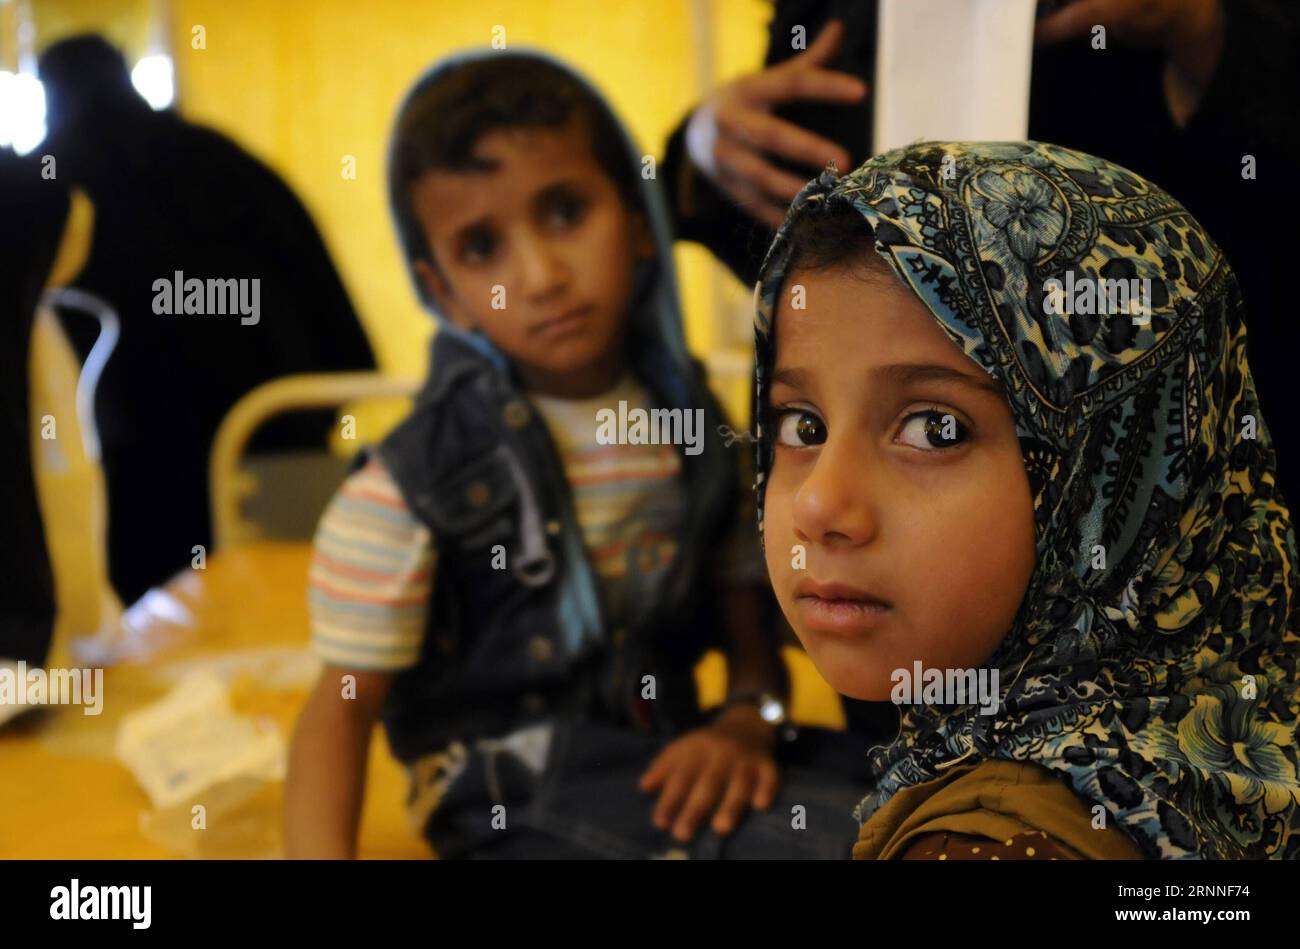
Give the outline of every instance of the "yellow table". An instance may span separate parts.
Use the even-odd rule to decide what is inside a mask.
[[[0,731],[0,858],[165,858],[179,855],[152,842],[141,830],[141,814],[153,810],[145,793],[112,754],[117,725],[123,715],[164,695],[168,686],[165,671],[272,647],[305,647],[309,641],[305,589],[310,549],[305,543],[253,544],[211,556],[205,569],[185,571],[131,615],[141,614],[131,638],[149,644],[148,655],[105,669],[102,715],[86,716],[79,707],[54,706],[26,715]],[[379,728],[372,750],[358,854],[370,858],[428,857],[429,851],[407,826],[403,809],[406,776],[391,756]],[[243,856],[278,848],[282,786],[277,783],[234,812],[239,827],[221,827],[210,821],[201,852],[203,856]],[[236,713],[271,716],[288,742],[307,691],[303,688],[269,688],[252,677],[235,675],[231,699]]]
[[[154,842],[141,829],[141,815],[153,810],[145,793],[113,755],[117,724],[125,714],[161,697],[182,671],[197,665],[234,664],[269,650],[305,650],[309,639],[305,589],[311,548],[306,543],[257,543],[214,554],[203,570],[186,570],[130,611],[130,641],[141,645],[143,654],[105,669],[102,715],[86,717],[80,707],[54,706],[31,713],[0,730],[0,858],[165,858],[183,855]],[[381,728],[372,744],[358,855],[364,858],[413,858],[430,856],[424,842],[409,828],[404,814],[405,774],[390,754]],[[190,856],[237,857],[272,854],[279,850],[282,783],[275,783],[221,821],[211,821],[200,839],[183,832],[182,839],[202,841]],[[271,716],[288,742],[308,688],[273,685],[268,676],[233,673],[232,704],[236,713]],[[843,726],[838,700],[801,651],[787,648],[784,655],[792,673],[791,717],[804,723]],[[698,666],[697,677],[704,706],[722,701],[726,667],[720,655],[712,652]]]

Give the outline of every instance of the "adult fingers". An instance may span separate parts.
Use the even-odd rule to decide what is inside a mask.
[[[819,172],[832,159],[841,171],[848,171],[850,158],[846,149],[833,141],[819,136],[783,119],[752,108],[718,109],[716,120],[720,134],[714,148],[716,159],[719,148],[724,147],[728,139],[788,160],[806,165]],[[771,192],[790,201],[804,183],[788,173],[786,177],[799,182],[786,198],[777,181],[778,191]]]
[[[771,199],[747,181],[735,175],[720,174],[717,180],[718,185],[748,214],[775,231],[784,219],[788,205]]]
[[[819,32],[811,45],[786,62],[792,66],[807,65],[819,66],[829,62],[838,52],[845,36],[845,27],[842,21],[832,18]]]
[[[1034,41],[1036,45],[1047,45],[1088,33],[1113,7],[1111,0],[1075,0],[1059,10],[1036,21],[1034,33]]]
[[[718,168],[721,174],[743,179],[772,201],[786,205],[793,200],[805,183],[801,177],[780,169],[771,164],[759,153],[743,143],[737,143],[731,140],[720,140],[715,150]]]
[[[737,92],[748,101],[768,105],[794,100],[822,100],[849,104],[857,102],[868,92],[868,83],[851,73],[815,67],[790,68],[789,64],[782,64],[750,76],[737,86]]]

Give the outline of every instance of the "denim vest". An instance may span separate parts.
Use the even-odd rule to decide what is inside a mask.
[[[410,415],[375,449],[414,515],[431,530],[437,553],[436,573],[427,627],[418,664],[398,674],[382,714],[392,752],[405,763],[444,748],[453,741],[499,735],[555,715],[593,716],[661,735],[674,734],[700,720],[692,667],[707,648],[720,644],[720,603],[714,577],[720,543],[735,517],[738,485],[733,461],[713,435],[724,420],[696,362],[686,383],[692,404],[705,410],[706,450],[692,457],[680,450],[688,500],[674,564],[661,580],[650,615],[629,619],[626,628],[607,629],[600,611],[599,581],[584,548],[567,481],[546,425],[505,372],[451,331],[435,336],[430,376]],[[644,700],[645,676],[654,676],[654,699]],[[654,381],[644,380],[657,400]]]

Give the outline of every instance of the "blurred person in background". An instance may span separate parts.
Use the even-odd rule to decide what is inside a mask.
[[[55,180],[42,180],[40,163],[0,148],[0,205],[6,209],[6,226],[0,229],[0,337],[0,441],[6,448],[0,455],[0,520],[6,535],[0,550],[0,665],[9,659],[39,666],[47,659],[55,613],[54,580],[41,516],[33,467],[28,360],[35,317],[40,298],[52,275],[64,268],[59,249],[72,202],[67,186]],[[0,722],[6,718],[0,707]]]
[[[121,319],[121,337],[99,383],[96,411],[108,497],[108,554],[111,583],[127,604],[191,562],[193,545],[211,546],[207,466],[212,439],[222,418],[239,398],[261,383],[292,373],[373,370],[373,352],[317,228],[301,202],[276,173],[220,133],[190,123],[171,111],[155,111],[133,89],[123,55],[99,36],[79,36],[52,45],[40,58],[39,71],[47,95],[49,135],[40,151],[56,158],[58,179],[85,189],[96,207],[92,255],[75,285],[111,303]],[[175,280],[179,271],[185,279],[259,281],[257,317],[155,311],[157,280]],[[267,426],[253,445],[257,449],[323,445],[332,420],[330,413],[314,413]],[[93,342],[92,326],[63,314],[75,350],[84,358]]]

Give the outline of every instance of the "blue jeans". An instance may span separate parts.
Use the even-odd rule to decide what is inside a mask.
[[[749,811],[731,834],[722,837],[709,829],[707,819],[689,843],[682,844],[650,823],[657,796],[639,791],[637,781],[666,742],[652,736],[587,721],[555,723],[545,767],[539,774],[508,750],[472,750],[464,769],[445,792],[424,833],[439,856],[484,859],[631,859],[662,858],[719,859],[848,859],[858,831],[851,811],[868,790],[865,745],[848,733],[802,728],[797,739],[780,750],[781,785],[773,805],[763,812]]]

